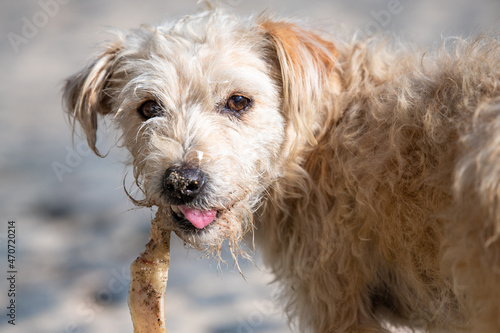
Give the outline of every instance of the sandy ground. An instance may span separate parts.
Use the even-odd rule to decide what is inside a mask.
[[[95,44],[107,37],[100,32],[110,26],[125,29],[144,23],[155,23],[197,10],[196,1],[145,0],[141,1],[55,0],[25,1],[4,0],[0,4],[0,301],[0,332],[12,333],[17,332],[57,333],[68,332],[133,332],[126,303],[129,264],[138,254],[147,240],[151,213],[147,210],[135,210],[126,198],[121,187],[127,157],[104,138],[101,146],[110,153],[106,160],[93,156],[81,139],[76,138],[73,147],[69,127],[61,110],[60,93],[63,80],[83,66],[94,50]],[[258,264],[242,263],[246,281],[232,268],[219,270],[215,261],[200,258],[198,252],[186,250],[178,239],[173,244],[166,313],[169,332],[178,333],[206,332],[211,333],[290,332],[273,296],[272,277]],[[393,31],[415,43],[431,46],[439,42],[442,36],[471,35],[485,29],[499,31],[500,1],[492,0],[466,1],[357,0],[347,1],[222,0],[241,15],[258,13],[267,8],[285,16],[300,17],[323,27],[344,27],[366,33]],[[8,323],[9,289],[9,264],[14,264],[15,326]],[[7,262],[9,221],[15,221],[15,262]],[[395,2],[398,10],[389,16],[384,15]],[[66,172],[54,171],[62,166]]]

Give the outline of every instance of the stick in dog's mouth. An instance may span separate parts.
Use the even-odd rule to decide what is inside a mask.
[[[167,218],[163,211],[160,208],[151,223],[150,238],[145,250],[131,265],[131,278],[128,301],[134,328],[134,333],[167,333],[164,317],[164,296],[166,288],[170,258],[170,242],[171,226],[166,224]]]

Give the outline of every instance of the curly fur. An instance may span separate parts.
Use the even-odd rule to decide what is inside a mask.
[[[291,21],[262,16],[243,21],[218,9],[156,27],[146,27],[118,36],[91,65],[69,80],[64,92],[68,113],[80,122],[95,153],[97,115],[113,115],[123,134],[123,145],[131,151],[135,178],[145,197],[134,202],[146,206],[169,206],[161,196],[161,175],[168,166],[187,161],[200,167],[211,176],[206,193],[193,205],[205,209],[216,207],[223,214],[203,234],[176,233],[189,244],[215,251],[227,237],[234,248],[247,230],[256,229],[256,240],[281,289],[289,317],[305,332],[386,332],[385,322],[433,332],[500,332],[500,105],[500,43],[497,37],[484,35],[472,40],[452,39],[439,50],[429,53],[386,40],[373,39],[344,41],[300,27]],[[254,95],[254,107],[239,121],[218,111],[223,100],[234,90]],[[156,99],[165,107],[165,117],[143,121],[136,114],[137,107],[146,99]]]
[[[270,207],[265,219],[279,223],[267,223],[263,233],[268,253],[272,253],[268,261],[278,276],[284,279],[289,311],[302,319],[300,328],[314,327],[317,332],[365,331],[370,325],[377,332],[379,324],[370,320],[381,306],[385,313],[405,318],[404,323],[429,330],[454,327],[470,327],[473,332],[493,332],[498,328],[499,262],[497,195],[498,117],[500,109],[500,46],[497,39],[483,36],[472,42],[457,40],[447,49],[424,55],[366,41],[359,42],[339,48],[339,64],[344,90],[336,97],[335,110],[340,110],[341,118],[328,124],[328,129],[306,155],[305,170],[308,183],[299,177],[284,180],[273,194],[275,202],[282,202],[278,207]],[[283,202],[282,192],[295,192],[297,198]]]

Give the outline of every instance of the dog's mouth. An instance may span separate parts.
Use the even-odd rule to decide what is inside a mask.
[[[206,229],[219,217],[220,213],[219,211],[214,209],[210,210],[203,210],[190,207],[184,205],[176,206],[172,205],[171,208],[173,221],[184,231],[197,233]]]

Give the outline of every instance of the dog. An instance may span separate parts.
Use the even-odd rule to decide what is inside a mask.
[[[266,265],[276,277],[287,316],[300,332],[388,332],[390,327],[404,326],[431,332],[500,332],[500,38],[490,33],[468,40],[456,38],[434,51],[426,51],[384,38],[344,38],[300,26],[293,21],[266,14],[242,19],[222,9],[212,9],[172,22],[114,34],[90,64],[67,80],[64,90],[65,109],[74,124],[79,122],[94,153],[102,155],[95,143],[99,118],[110,118],[120,129],[122,145],[131,152],[134,179],[141,195],[131,198],[137,206],[159,207],[168,212],[166,217],[181,240],[199,249],[216,253],[226,241],[236,257],[241,240],[250,230]]]

